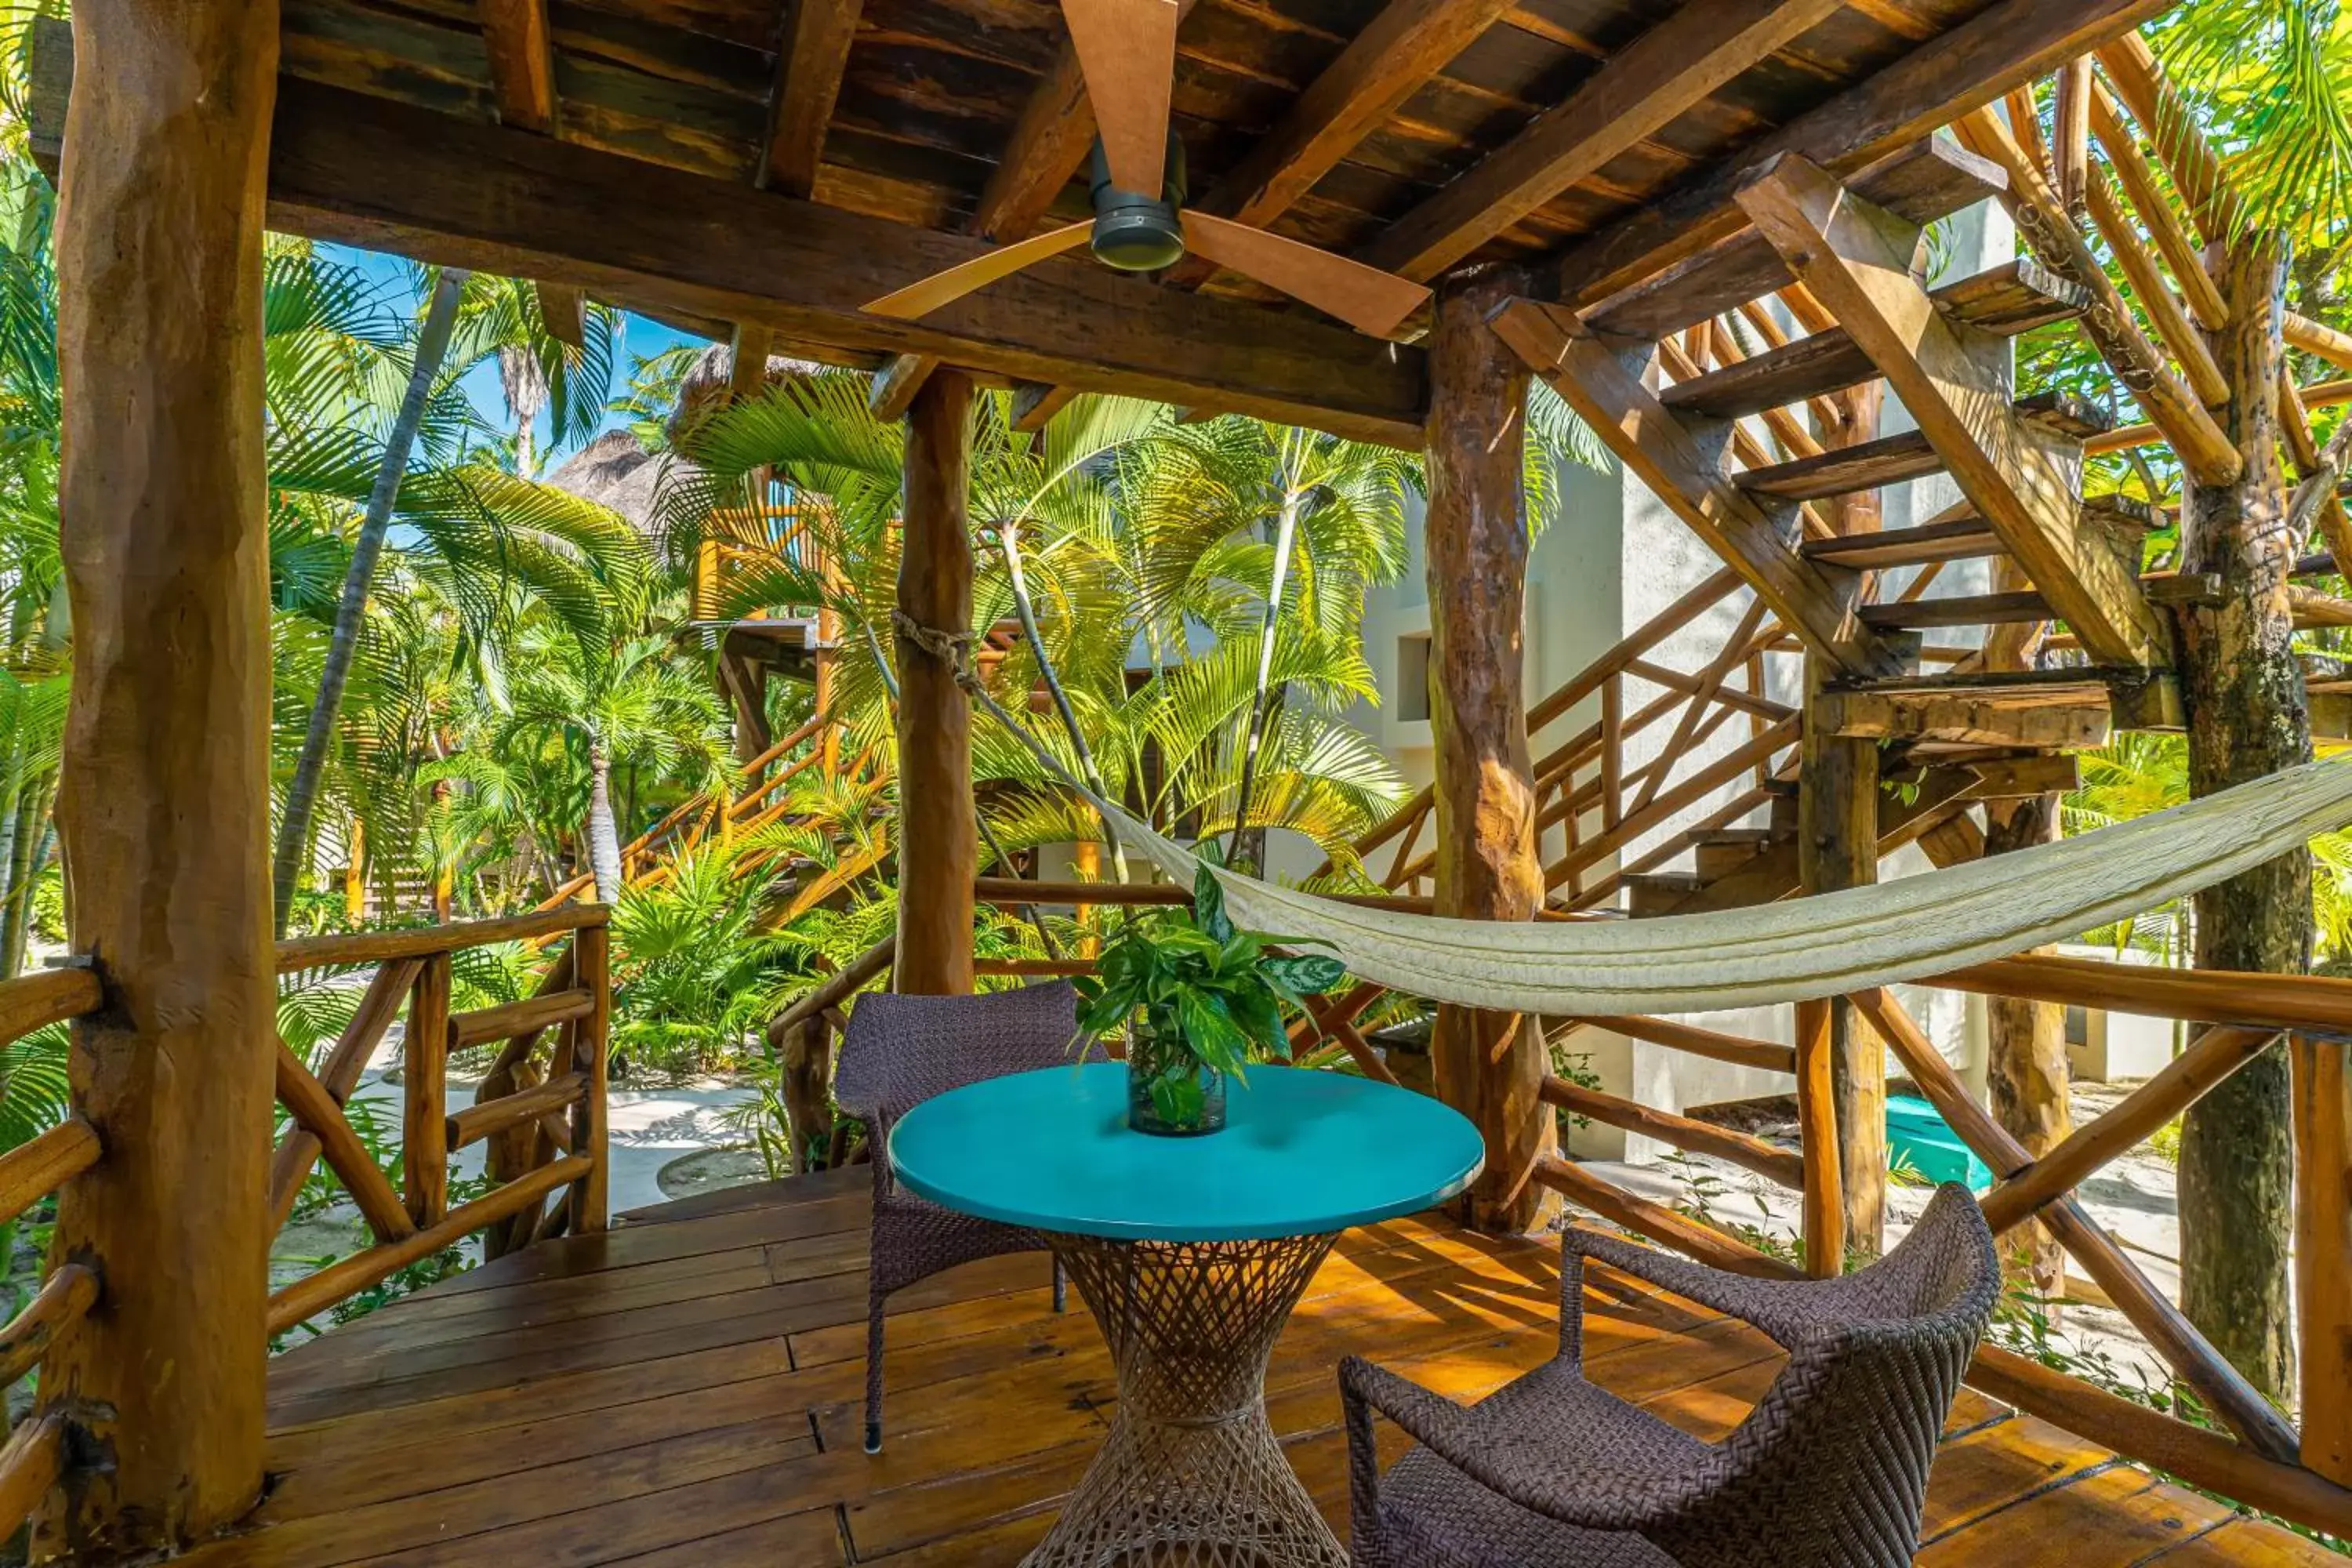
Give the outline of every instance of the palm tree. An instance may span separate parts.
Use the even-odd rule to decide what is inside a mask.
[[[581,344],[574,346],[557,337],[543,317],[541,289],[528,280],[484,277],[467,290],[458,333],[458,363],[470,364],[491,353],[496,359],[502,397],[513,424],[509,432],[513,471],[524,479],[537,478],[541,460],[536,425],[542,412],[550,416],[550,445],[560,448],[593,438],[603,418],[621,342],[621,317],[608,306],[592,300],[584,310]]]
[[[287,793],[273,865],[273,900],[277,930],[282,936],[290,910],[294,889],[309,844],[312,808],[357,646],[366,602],[415,439],[443,364],[467,273],[447,268],[436,277],[418,331],[404,395],[384,445],[346,572],[331,639],[322,664],[304,743]]]
[[[718,792],[730,782],[731,764],[723,713],[710,687],[688,665],[670,657],[667,638],[640,636],[602,644],[562,631],[542,630],[522,638],[509,674],[511,696],[487,738],[492,756],[537,755],[562,767],[582,787],[580,819],[599,901],[617,901],[625,884],[614,785],[615,770],[646,768],[684,781],[691,790]]]

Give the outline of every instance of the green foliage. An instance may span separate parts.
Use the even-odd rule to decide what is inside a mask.
[[[1288,1060],[1291,1051],[1282,1005],[1302,1006],[1304,994],[1326,993],[1345,980],[1345,966],[1327,955],[1270,952],[1270,939],[1238,931],[1232,925],[1215,874],[1205,861],[1197,873],[1191,909],[1162,910],[1131,923],[1101,954],[1097,975],[1078,978],[1080,1029],[1097,1036],[1133,1026],[1129,1048],[1134,1053],[1137,1034],[1148,1042],[1148,1089],[1162,1118],[1177,1126],[1198,1124],[1203,1070],[1242,1079],[1252,1058]]]
[[[742,874],[740,861],[761,849],[756,843],[681,856],[666,881],[628,890],[613,911],[612,931],[615,957],[613,1069],[616,1077],[705,1072],[747,1066],[744,1045],[808,981],[810,944],[801,937],[764,930],[772,894],[765,877]]]

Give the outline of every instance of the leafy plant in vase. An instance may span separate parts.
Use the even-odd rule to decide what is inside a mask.
[[[1221,887],[1205,863],[1196,874],[1191,910],[1170,909],[1129,923],[1101,953],[1097,974],[1075,981],[1081,996],[1080,1028],[1088,1036],[1128,1027],[1129,1124],[1138,1131],[1174,1137],[1213,1132],[1224,1125],[1226,1079],[1243,1080],[1254,1048],[1275,1059],[1288,1060],[1291,1047],[1279,1003],[1303,1005],[1304,995],[1331,991],[1346,975],[1343,964],[1327,955],[1271,952],[1267,943],[1298,939],[1269,938],[1236,930],[1225,910]]]

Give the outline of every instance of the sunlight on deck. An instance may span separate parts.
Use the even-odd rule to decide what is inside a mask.
[[[272,1367],[270,1464],[277,1481],[257,1533],[193,1553],[200,1564],[629,1563],[675,1564],[1013,1564],[1039,1536],[1098,1443],[1113,1390],[1108,1358],[1087,1313],[1053,1314],[1042,1254],[972,1265],[899,1294],[889,1327],[889,1445],[878,1458],[859,1451],[867,1173],[855,1170],[799,1182],[735,1189],[640,1212],[635,1225],[514,1255],[286,1353]],[[1553,1353],[1553,1249],[1413,1218],[1350,1233],[1318,1278],[1281,1343],[1267,1382],[1272,1417],[1295,1465],[1337,1529],[1346,1526],[1345,1455],[1332,1364],[1348,1350],[1367,1352],[1458,1397],[1472,1397]],[[2062,1562],[2069,1567],[2335,1561],[2296,1539],[2116,1462],[2108,1453],[1970,1393],[1963,1394],[1930,1489],[1921,1563]],[[1773,1375],[1779,1354],[1751,1331],[1616,1277],[1600,1275],[1590,1310],[1586,1348],[1597,1380],[1704,1436],[1727,1432]]]

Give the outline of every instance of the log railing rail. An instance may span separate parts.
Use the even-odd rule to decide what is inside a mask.
[[[1727,567],[1700,583],[1528,710],[1528,725],[1532,735],[1597,699],[1598,716],[1538,758],[1533,764],[1538,835],[1559,832],[1565,847],[1544,867],[1548,900],[1557,910],[1584,911],[1613,904],[1625,877],[1654,869],[1685,850],[1687,837],[1738,823],[1769,802],[1801,730],[1799,710],[1768,696],[1768,656],[1786,651],[1786,633],[1752,598],[1715,655],[1697,670],[1680,670],[1664,662],[1661,647],[1700,618],[1745,595],[1738,574]],[[1350,847],[1379,885],[1393,893],[1425,897],[1433,881],[1436,856],[1423,844],[1433,824],[1433,796],[1424,788]],[[1647,762],[1629,763],[1629,744],[1660,725],[1668,726],[1662,748]],[[1727,724],[1745,731],[1740,743],[1718,756],[1706,748]],[[1612,867],[1636,840],[1655,834],[1659,840],[1633,858]],[[1752,773],[1751,783],[1722,803],[1716,795]],[[1369,864],[1374,851],[1395,845],[1381,869]],[[1660,834],[1672,824],[1685,831]]]
[[[1990,1344],[1980,1351],[1970,1378],[1988,1394],[2222,1495],[2340,1536],[2352,1530],[2352,1080],[2346,1068],[2352,982],[2309,976],[2166,970],[2036,956],[1991,962],[1920,983],[2025,999],[2177,1016],[2207,1026],[2168,1067],[2036,1160],[1979,1102],[1893,993],[1876,988],[1848,998],[1950,1128],[1997,1175],[1980,1205],[1997,1236],[2038,1219],[2225,1431],[2201,1427]],[[2078,1184],[2185,1110],[2284,1036],[2294,1074],[2300,1426],[2291,1421],[2226,1362],[2074,1196]],[[1741,1165],[1804,1195],[1808,1266],[1817,1271],[1818,1215],[1839,1213],[1837,1161],[1808,1123],[1800,1153],[1552,1078],[1544,1088],[1546,1103]],[[1535,1178],[1611,1222],[1708,1263],[1754,1274],[1795,1274],[1793,1266],[1563,1160],[1538,1169]],[[1597,1016],[1565,1021],[1750,1068],[1795,1073],[1804,1050],[1663,1018]]]
[[[2310,976],[2165,970],[2035,954],[1990,962],[1916,982],[1919,985],[2188,1019],[2206,1026],[2170,1065],[2036,1161],[1979,1104],[1893,993],[1878,988],[1845,999],[1885,1042],[1906,1074],[1998,1179],[1980,1203],[1997,1236],[2034,1219],[2045,1226],[2222,1429],[2199,1426],[1990,1344],[1981,1349],[1970,1377],[1984,1392],[2199,1486],[2318,1530],[2352,1533],[2352,1082],[2345,1043],[2352,1037],[2352,981]],[[2294,1072],[2298,1319],[2303,1384],[2298,1423],[2289,1421],[2219,1354],[2073,1194],[2077,1186],[2284,1036]],[[1543,1115],[1565,1110],[1737,1164],[1801,1195],[1809,1268],[1842,1267],[1843,1249],[1815,1245],[1842,1210],[1835,1130],[1823,1117],[1800,1117],[1801,1148],[1792,1149],[1553,1077],[1542,1086]],[[1692,1216],[1630,1192],[1570,1160],[1548,1159],[1532,1177],[1610,1222],[1713,1265],[1769,1276],[1803,1271]],[[1578,1028],[1611,1031],[1715,1061],[1794,1077],[1825,1062],[1819,1052],[1666,1017],[1593,1016],[1544,1020],[1554,1039]],[[776,1019],[771,1037],[814,1030],[817,1078],[849,997],[889,971],[892,946],[886,941],[853,961]],[[1113,885],[979,878],[981,903],[1179,905],[1186,890],[1165,884]],[[1370,981],[1317,1003],[1316,1022],[1370,1077],[1396,1079],[1354,1023],[1386,990]],[[1041,978],[1090,973],[1091,958],[975,960],[980,976]],[[1404,909],[1421,901],[1391,895],[1355,901]],[[1821,1004],[1799,1005],[1801,1042],[1805,1016],[1827,1013]]]
[[[71,1335],[100,1303],[104,1283],[94,1267],[77,1259],[53,1265],[29,1302],[0,1329],[0,1386],[11,1385],[34,1368],[51,1348]],[[14,1222],[58,1188],[95,1166],[104,1156],[100,1137],[88,1121],[76,1115],[0,1156],[0,1224]],[[68,1425],[61,1414],[37,1413],[16,1425],[0,1448],[0,1535],[14,1534],[68,1466]],[[90,968],[78,965],[0,981],[0,1044],[7,1044],[47,1026],[96,1011],[103,1003],[102,984]]]
[[[607,912],[602,906],[570,904],[552,911],[444,926],[289,940],[278,945],[279,973],[373,964],[375,973],[350,1023],[314,1068],[279,1041],[276,1089],[290,1122],[273,1152],[269,1192],[274,1230],[284,1226],[314,1164],[323,1158],[370,1228],[372,1245],[277,1289],[268,1302],[268,1331],[288,1330],[478,1231],[491,1258],[538,1239],[606,1227],[608,1168],[604,1097],[611,1005]],[[369,1059],[404,1005],[402,1168],[397,1190],[352,1127],[344,1108]],[[460,1013],[451,1008],[452,955],[501,942],[551,942],[571,937],[530,997]],[[449,1054],[495,1042],[503,1044],[470,1109],[451,1114],[446,1101]],[[488,1139],[491,1191],[452,1208],[449,1202],[450,1153]]]

